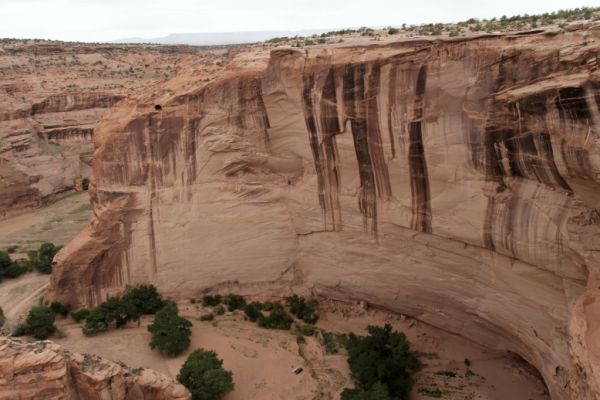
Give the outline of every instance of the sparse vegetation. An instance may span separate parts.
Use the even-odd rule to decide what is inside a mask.
[[[294,295],[286,297],[286,303],[289,308],[291,313],[303,321],[309,324],[315,324],[318,320],[317,307],[318,309],[318,303],[315,299],[311,299],[307,301],[305,299],[294,294]]]
[[[387,324],[382,327],[368,326],[369,335],[364,337],[357,336],[351,333],[348,337],[346,346],[348,351],[348,361],[352,375],[357,385],[357,389],[345,389],[342,395],[342,400],[375,399],[392,399],[407,400],[413,385],[412,375],[420,369],[420,363],[415,355],[410,349],[410,345],[403,333],[392,330],[391,325]]]
[[[164,301],[162,300],[155,287],[151,285],[143,285],[133,289],[123,297],[113,297],[104,302],[90,311],[86,317],[86,321],[82,329],[83,333],[87,336],[91,336],[108,329],[114,321],[116,328],[124,327],[130,321],[138,321],[141,316],[147,314],[154,314],[164,305]]]
[[[158,350],[172,357],[176,356],[182,353],[189,347],[190,343],[191,329],[192,323],[188,320],[179,316],[177,307],[175,303],[169,302],[157,313],[154,322],[148,326],[148,331],[152,332],[152,338],[150,342],[150,347]]]
[[[212,296],[213,295],[207,295],[203,297],[202,301],[202,305],[205,307],[215,307],[221,304],[222,298],[220,295],[216,295]]]
[[[224,369],[222,365],[224,363],[217,356],[216,352],[198,349],[191,353],[187,360],[182,366],[176,379],[187,388],[192,393],[192,400],[216,400],[221,398],[227,393],[233,390],[234,386],[231,372]]]
[[[289,330],[293,322],[292,318],[285,310],[281,304],[275,303],[273,307],[268,316],[261,315],[257,320],[259,326],[268,329],[274,329]]]

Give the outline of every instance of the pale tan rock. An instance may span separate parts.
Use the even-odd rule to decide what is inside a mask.
[[[122,102],[102,119],[96,131],[91,192],[95,212],[91,225],[57,255],[49,297],[74,305],[92,305],[140,283],[154,283],[165,296],[193,298],[206,291],[261,293],[311,292],[325,298],[356,301],[402,313],[491,347],[517,353],[539,369],[554,399],[600,399],[598,319],[600,244],[600,77],[595,62],[600,44],[598,28],[583,31],[486,36],[444,41],[414,40],[370,46],[322,46],[310,50],[276,49],[269,55],[255,49],[240,53],[216,80],[188,89],[194,73],[183,73],[164,85],[177,95],[160,97],[148,92]]]
[[[83,399],[92,400],[188,400],[192,397],[185,388],[168,377],[151,370],[133,370],[95,356],[69,353],[50,341],[34,342],[27,342],[17,339],[0,337],[0,400],[54,399],[69,400]]]

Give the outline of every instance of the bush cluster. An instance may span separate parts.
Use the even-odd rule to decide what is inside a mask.
[[[38,270],[40,273],[49,274],[52,272],[52,263],[54,257],[63,246],[57,246],[52,243],[45,242],[41,244],[40,249],[27,252],[28,258],[27,264],[28,262],[29,267]]]
[[[383,327],[369,326],[368,330],[369,336],[361,337],[351,333],[346,344],[348,352],[348,361],[352,375],[357,384],[357,389],[345,389],[342,395],[342,400],[385,399],[390,399],[408,400],[413,384],[412,375],[420,369],[420,363],[415,354],[410,349],[410,345],[403,333],[392,330],[391,325],[387,324]]]
[[[217,295],[213,296],[209,295],[203,297],[202,304],[206,306],[214,307],[213,313],[200,319],[204,321],[212,320],[211,315],[222,315],[225,311],[223,304],[225,304],[230,312],[237,310],[243,310],[248,319],[253,322],[257,322],[259,326],[268,329],[276,329],[289,330],[294,320],[288,313],[281,303],[268,301],[263,303],[255,301],[247,304],[243,296],[235,294],[229,294],[224,296]],[[292,313],[307,324],[314,324],[318,320],[318,316],[317,312],[318,304],[316,300],[312,299],[307,301],[303,298],[296,295],[293,295],[286,298],[286,303]],[[305,327],[304,331],[308,331]]]
[[[83,333],[88,337],[109,329],[113,322],[117,328],[123,327],[128,321],[138,321],[142,315],[154,314],[164,306],[164,302],[158,293],[155,287],[151,285],[143,285],[133,289],[128,293],[121,297],[112,297],[98,306],[89,311],[85,318],[86,322],[82,328]]]
[[[158,350],[172,357],[176,356],[182,353],[189,347],[190,343],[191,329],[192,323],[188,320],[179,316],[177,306],[174,302],[169,302],[157,312],[153,323],[148,326],[147,330],[153,334],[150,343],[150,347]]]
[[[56,332],[56,328],[54,325],[55,318],[51,309],[46,306],[38,306],[31,309],[24,323],[17,326],[13,334],[15,336],[26,335],[30,335],[39,340],[44,340]]]
[[[294,294],[294,295],[286,297],[286,303],[289,308],[291,313],[306,323],[311,324],[315,324],[318,320],[318,313],[317,315],[318,304],[317,300],[311,299],[307,301],[305,299]]]
[[[215,352],[202,349],[198,349],[191,353],[187,360],[182,366],[176,379],[187,388],[192,395],[192,400],[216,400],[221,398],[227,393],[233,390],[234,386],[231,372],[224,369],[222,365],[223,361],[218,358]]]

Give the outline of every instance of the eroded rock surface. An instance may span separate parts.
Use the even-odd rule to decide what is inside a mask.
[[[91,159],[94,148],[92,138],[95,125],[106,110],[131,93],[171,76],[180,69],[178,63],[207,62],[211,64],[212,55],[197,48],[187,46],[99,45],[36,41],[19,41],[7,39],[0,42],[0,217],[38,207],[53,200],[58,194],[81,187],[81,180],[90,174]]]
[[[75,353],[71,354],[50,341],[34,342],[28,343],[18,339],[5,338],[0,337],[0,399],[12,400],[16,399],[73,400],[81,399],[96,400],[190,400],[191,396],[186,388],[165,376],[147,369],[132,370],[124,366],[93,356]]]
[[[545,32],[441,41],[415,40],[382,45],[312,48],[308,52],[281,48],[270,53],[243,51],[215,81],[184,91],[193,75],[181,74],[168,84],[174,95],[159,99],[150,93],[122,102],[102,120],[95,136],[92,195],[95,215],[91,225],[58,255],[49,297],[74,305],[95,304],[130,285],[152,282],[168,297],[196,296],[203,290],[234,290],[244,292],[307,290],[326,297],[364,301],[418,318],[491,347],[517,353],[539,369],[554,399],[600,399],[599,257],[600,221],[600,75],[598,71],[599,29],[593,27],[585,30]]]

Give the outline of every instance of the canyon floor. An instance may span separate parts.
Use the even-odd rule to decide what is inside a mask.
[[[342,389],[351,385],[350,373],[343,350],[339,349],[337,354],[328,354],[321,337],[307,337],[305,343],[298,345],[295,334],[285,331],[265,330],[246,320],[241,312],[227,313],[211,322],[198,320],[209,311],[186,300],[179,303],[181,314],[193,321],[192,344],[187,354],[174,358],[166,358],[148,347],[150,335],[146,328],[153,318],[145,317],[140,323],[89,338],[83,336],[79,325],[69,318],[58,320],[60,334],[52,340],[67,349],[76,352],[97,354],[108,359],[123,362],[133,368],[150,368],[174,377],[190,351],[198,347],[214,350],[223,358],[225,367],[234,372],[235,389],[224,400],[269,399],[337,399]],[[528,365],[509,355],[490,350],[460,337],[432,327],[419,321],[378,310],[327,302],[323,302],[321,318],[317,325],[323,332],[364,334],[368,325],[392,324],[395,328],[406,333],[415,350],[420,352],[424,368],[418,373],[412,399],[428,399],[438,388],[445,399],[516,400],[541,400],[549,398],[541,380]],[[23,251],[35,247],[42,241],[51,240],[58,244],[66,243],[86,224],[90,212],[86,192],[65,197],[53,204],[38,210],[0,221],[0,247],[18,244]],[[46,290],[49,276],[30,273],[16,279],[3,281],[0,285],[0,304],[13,324],[25,314],[29,308],[39,300]],[[292,373],[292,367],[302,367],[305,371],[298,375]]]

